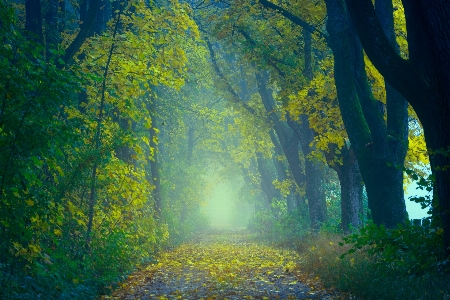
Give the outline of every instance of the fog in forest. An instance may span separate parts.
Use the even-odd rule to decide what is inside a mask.
[[[450,125],[450,46],[450,11],[448,1],[436,0],[163,0],[0,0],[0,221],[0,299],[190,299],[450,299]]]
[[[207,188],[205,192],[205,206],[203,207],[203,211],[207,217],[210,223],[210,227],[214,229],[225,229],[229,228],[238,229],[244,229],[248,224],[249,219],[254,211],[254,204],[247,201],[243,201],[241,194],[244,183],[242,176],[220,176],[219,171],[223,168],[217,167],[212,167],[207,174],[204,175],[205,179],[207,182]]]

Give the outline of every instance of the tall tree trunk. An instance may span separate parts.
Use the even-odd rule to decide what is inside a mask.
[[[287,170],[285,165],[279,158],[284,155],[281,145],[276,135],[272,129],[269,134],[274,145],[275,154],[276,155],[272,156],[273,163],[277,171],[279,181],[283,181],[289,179],[288,175]],[[286,201],[287,209],[289,213],[293,212],[295,208],[295,199],[294,195],[295,191],[295,187],[290,187],[290,194],[286,196]]]
[[[293,178],[297,185],[300,189],[305,188],[305,186],[307,179],[302,168],[302,164],[299,155],[299,138],[288,125],[286,122],[282,122],[276,114],[274,110],[274,101],[271,90],[267,88],[268,74],[263,72],[255,74],[259,93],[266,111],[270,120],[273,124],[273,128],[276,133],[277,137],[285,156]],[[303,198],[299,201],[297,201],[299,212],[303,214]]]
[[[113,38],[113,42],[109,50],[107,62],[104,69],[102,85],[101,96],[101,100],[99,108],[99,113],[97,119],[97,123],[95,135],[95,150],[98,156],[101,144],[101,125],[103,120],[105,101],[106,84],[108,77],[109,68],[115,47],[115,38],[118,32],[119,24],[121,20],[122,8],[117,16],[117,17],[112,38]],[[89,205],[88,217],[88,221],[86,235],[86,246],[89,250],[94,216],[94,211],[97,198],[96,194],[97,182],[97,175],[98,163],[99,159],[97,157],[93,166],[92,172],[91,185]]]
[[[361,59],[362,55],[348,22],[346,9],[343,0],[326,0],[328,14],[327,29],[330,35],[330,43],[334,56],[335,79],[340,109],[349,138],[357,158],[362,176],[366,185],[370,209],[375,224],[383,224],[387,227],[391,228],[405,221],[407,215],[404,200],[402,187],[403,181],[401,169],[404,159],[398,158],[398,152],[390,148],[384,121],[377,108],[377,104],[370,91]]]
[[[302,147],[302,151],[305,157],[305,167],[306,189],[306,196],[310,213],[311,226],[313,230],[319,230],[320,224],[326,222],[327,218],[327,213],[324,178],[325,180],[325,166],[322,162],[315,161],[308,157],[312,152],[314,150],[309,146],[313,139],[313,132],[309,127],[309,123],[306,115],[301,115],[302,124],[297,123],[288,116],[288,123],[298,137]]]
[[[309,156],[313,150],[310,145],[314,138],[314,131],[310,128],[308,118],[306,115],[300,115],[301,124],[299,124],[287,116],[288,124],[297,135],[300,141],[302,147],[302,151],[305,158],[306,194],[308,201],[310,214],[311,226],[313,230],[319,230],[320,224],[326,222],[327,218],[327,211],[324,181],[325,171],[325,165],[321,162],[312,160]],[[307,81],[311,81],[313,77],[312,62],[312,55],[311,34],[308,30],[303,30],[304,46],[304,70],[303,72]]]
[[[448,257],[450,257],[450,122],[449,122],[450,110],[450,5],[444,1],[435,1],[437,0],[425,1],[421,0],[423,12],[425,19],[425,29],[431,45],[431,50],[433,62],[435,69],[431,86],[430,96],[427,102],[433,104],[430,108],[432,117],[430,123],[424,124],[425,135],[428,148],[431,149],[430,157],[430,161],[433,173],[436,179],[435,187],[439,205],[439,211],[444,231],[444,248]]]
[[[450,51],[450,7],[446,1],[438,0],[402,0],[405,11],[409,55],[409,59],[404,59],[397,54],[390,44],[377,17],[371,0],[346,0],[351,17],[366,52],[371,61],[390,84],[405,97],[415,110],[423,126],[428,149],[430,149],[430,162],[433,174],[436,179],[435,190],[439,203],[444,233],[444,246],[446,253],[450,257],[450,186],[449,182],[450,174],[450,157],[448,153],[450,146],[450,126],[448,120],[450,112]]]
[[[91,30],[95,22],[96,16],[100,8],[101,0],[85,0],[81,2],[80,11],[80,21],[82,22],[80,26],[80,30],[75,38],[66,49],[62,59],[66,64],[70,62],[75,54],[76,54],[83,44],[88,37],[92,34]],[[117,14],[120,15],[122,11],[125,4],[121,2],[117,4]],[[113,16],[116,18],[117,15]]]
[[[26,16],[25,25],[25,30],[31,33],[31,39],[41,44],[43,39],[42,30],[42,21],[41,8],[41,4],[40,0],[25,0],[25,12]]]
[[[342,229],[345,233],[349,232],[352,228],[359,228],[362,224],[361,218],[363,214],[363,183],[356,157],[351,147],[349,148],[344,146],[341,150],[343,163],[340,165],[335,165],[334,168],[338,175],[340,183],[341,201],[341,225]]]
[[[273,182],[275,178],[271,173],[267,162],[262,156],[260,153],[257,153],[257,164],[261,179],[261,188],[265,195],[266,195],[269,206],[271,207],[271,206],[273,199],[280,199],[281,195],[279,191],[274,187]]]
[[[383,224],[389,228],[393,228],[399,223],[403,223],[407,217],[403,186],[403,169],[408,143],[408,125],[407,106],[402,97],[392,88],[387,95],[386,102],[388,125],[384,122],[383,111],[380,107],[381,103],[374,98],[367,77],[362,48],[358,38],[352,30],[349,39],[354,51],[354,68],[356,93],[363,111],[363,117],[370,131],[371,141],[368,145],[360,145],[361,152],[366,152],[367,157],[359,163],[366,187],[372,217],[375,224]]]
[[[46,59],[48,62],[52,55],[50,50],[56,50],[57,46],[59,42],[58,17],[58,13],[59,5],[58,0],[48,0],[45,17],[46,29],[45,27],[46,45]]]

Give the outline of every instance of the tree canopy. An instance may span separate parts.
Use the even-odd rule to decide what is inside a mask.
[[[168,1],[118,0],[0,0],[0,254],[0,299],[35,298],[40,294],[53,298],[93,298],[125,274],[156,257],[159,252],[184,242],[215,223],[212,215],[208,215],[213,191],[221,183],[228,183],[236,196],[231,203],[234,218],[228,224],[246,227],[267,238],[303,239],[327,231],[347,235],[343,243],[352,244],[349,254],[365,247],[394,265],[408,256],[408,264],[421,263],[447,273],[450,256],[450,84],[450,7],[441,0],[342,0],[248,1],[172,0]],[[422,227],[414,227],[408,217],[405,192],[411,185],[427,191],[426,195],[411,198],[429,211]],[[407,251],[419,238],[427,241],[425,248]]]

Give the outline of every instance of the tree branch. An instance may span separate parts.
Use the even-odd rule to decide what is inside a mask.
[[[308,31],[313,34],[317,33],[322,37],[324,38],[327,43],[328,43],[328,36],[324,33],[319,30],[314,26],[308,23],[302,19],[294,15],[288,11],[281,7],[269,1],[265,0],[259,0],[259,3],[265,7],[268,8],[278,11],[280,14],[294,23],[300,26],[307,31]]]
[[[229,93],[232,95],[234,102],[241,104],[247,111],[254,115],[256,115],[256,111],[243,101],[228,82],[219,67],[217,63],[217,59],[216,58],[215,53],[209,40],[206,36],[205,40],[207,44],[214,69],[219,77],[222,79],[226,86]]]
[[[429,86],[421,73],[407,60],[400,57],[391,45],[382,28],[374,8],[371,0],[346,0],[347,6],[354,24],[354,27],[357,32],[364,49],[369,58],[377,69],[392,86],[406,98],[409,103],[413,106],[418,114],[427,110],[425,106],[428,92]]]
[[[274,63],[275,58],[274,60],[273,58],[269,56],[268,59],[268,64],[272,67],[279,73],[281,77],[285,77],[286,74]],[[251,39],[250,35],[245,32],[244,30],[240,29],[236,30],[254,47],[256,47],[257,46],[255,41],[252,39]]]
[[[68,64],[75,54],[80,49],[84,42],[89,36],[92,27],[96,18],[97,13],[100,7],[101,0],[90,0],[89,4],[89,8],[85,19],[80,27],[80,31],[76,37],[72,42],[66,49],[63,58],[62,58],[65,64]]]

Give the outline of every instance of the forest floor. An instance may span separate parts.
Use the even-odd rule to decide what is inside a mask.
[[[250,239],[249,234],[244,231],[229,231],[209,232],[198,237],[171,250],[163,252],[157,257],[157,261],[138,272],[131,274],[112,295],[105,296],[101,299],[231,299],[349,299],[348,295],[339,293],[333,290],[324,290],[317,278],[308,278],[308,274],[303,274],[297,264],[301,258],[297,252],[289,249],[273,247]]]

